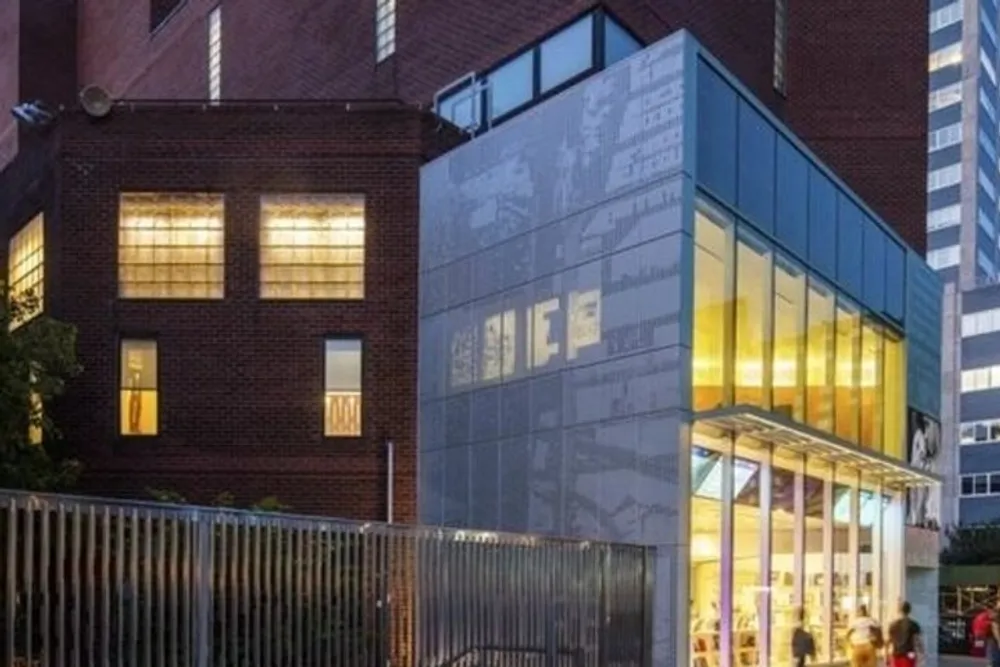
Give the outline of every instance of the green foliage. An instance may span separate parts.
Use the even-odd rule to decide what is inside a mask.
[[[76,328],[55,320],[41,313],[11,331],[11,322],[18,322],[37,309],[38,299],[31,295],[13,299],[6,285],[0,285],[0,488],[46,491],[62,490],[72,486],[79,475],[79,464],[60,448],[61,435],[47,412],[38,408],[64,393],[66,381],[82,371],[76,359]],[[44,436],[43,444],[33,444],[29,435],[31,429],[40,429]]]
[[[260,512],[280,512],[287,511],[290,507],[284,504],[275,496],[267,496],[245,507],[239,505],[234,494],[227,491],[219,493],[211,502],[210,506],[222,508],[245,509]],[[146,492],[153,499],[158,502],[183,505],[190,504],[187,498],[178,492],[169,489],[147,488]]]
[[[941,556],[941,564],[946,565],[993,565],[1000,564],[1000,522],[966,526],[959,526],[948,530],[946,535],[947,545],[943,550]]]

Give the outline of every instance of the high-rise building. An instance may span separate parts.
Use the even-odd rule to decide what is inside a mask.
[[[929,51],[927,218],[927,262],[944,280],[943,327],[942,445],[934,466],[945,476],[941,515],[945,523],[973,523],[1000,518],[1000,466],[997,455],[1000,444],[1000,430],[991,426],[1000,422],[999,380],[993,383],[990,370],[1000,365],[1000,340],[991,319],[1000,291],[998,284],[998,158],[998,12],[996,0],[932,0],[928,25]]]

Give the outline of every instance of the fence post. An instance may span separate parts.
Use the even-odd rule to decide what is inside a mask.
[[[214,537],[213,517],[207,518],[200,513],[196,513],[195,519],[197,526],[196,556],[194,560],[196,564],[195,577],[195,606],[196,610],[195,633],[195,666],[200,667],[208,667],[212,663],[211,654],[211,638],[213,633],[211,612],[212,598],[212,541]]]

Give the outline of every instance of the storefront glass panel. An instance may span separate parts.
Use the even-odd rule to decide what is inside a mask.
[[[730,347],[731,297],[732,243],[733,225],[724,217],[706,205],[701,205],[695,217],[693,340],[693,409],[698,410],[715,409],[729,404],[726,378]]]
[[[732,577],[733,603],[732,638],[733,666],[760,665],[762,645],[759,639],[767,606],[763,577],[768,525],[767,516],[763,511],[769,500],[762,492],[770,490],[762,484],[767,457],[766,452],[743,443],[738,443],[732,465],[733,513],[733,542]]]
[[[786,415],[799,422],[804,421],[805,392],[803,388],[806,345],[805,328],[806,304],[806,277],[802,270],[781,256],[776,254],[774,277],[774,339],[772,373],[773,410]]]
[[[856,470],[837,468],[833,490],[833,559],[832,578],[833,660],[843,660],[849,657],[847,632],[851,622],[857,612],[857,588],[858,554],[857,530],[858,514],[858,482]]]
[[[883,367],[884,335],[881,327],[871,321],[867,321],[863,324],[862,333],[861,379],[861,403],[860,444],[877,451],[882,451],[882,433]]]
[[[859,426],[860,380],[860,349],[861,329],[860,312],[843,300],[837,303],[836,335],[835,412],[835,434],[851,442],[857,442]]]
[[[770,370],[765,362],[770,348],[770,323],[772,302],[771,275],[771,253],[764,242],[740,228],[738,235],[736,260],[735,361],[735,404],[769,408],[770,402],[768,393]]]
[[[807,423],[816,428],[829,432],[833,432],[835,325],[835,297],[832,291],[816,279],[810,279],[808,295],[807,372]]]
[[[771,478],[771,499],[770,630],[771,636],[769,665],[793,665],[791,649],[792,635],[797,622],[796,611],[801,605],[802,555],[800,522],[796,521],[796,506],[801,504],[801,483],[804,464],[801,456],[783,453],[779,450],[773,453]]]
[[[832,542],[832,526],[830,505],[832,468],[818,461],[808,461],[804,483],[804,588],[802,605],[806,626],[814,636],[817,652],[816,661],[828,661],[830,654],[830,605],[829,574],[832,570],[832,563],[830,558]]]
[[[904,341],[888,332],[884,340],[884,385],[883,400],[884,454],[903,461],[906,457],[905,416],[906,392],[905,357]]]
[[[726,452],[729,440],[716,439],[695,430],[693,438],[691,464],[691,517],[690,588],[691,664],[695,667],[719,667],[721,648],[723,521],[723,481],[726,474]]]

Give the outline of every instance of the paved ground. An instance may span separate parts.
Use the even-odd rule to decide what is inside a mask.
[[[946,655],[940,655],[938,662],[939,667],[986,667],[985,659],[962,656]]]

